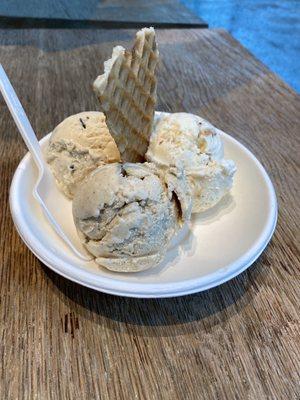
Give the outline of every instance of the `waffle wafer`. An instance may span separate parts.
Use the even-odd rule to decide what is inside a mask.
[[[100,102],[100,109],[106,114],[106,121],[110,131],[116,142],[122,158],[123,162],[140,162],[144,160],[149,143],[155,109],[156,99],[156,81],[155,71],[158,60],[158,52],[155,39],[155,32],[153,28],[145,28],[137,32],[133,47],[131,51],[126,50],[120,46],[115,47],[113,50],[112,58],[104,63],[104,74],[97,77],[93,86]]]

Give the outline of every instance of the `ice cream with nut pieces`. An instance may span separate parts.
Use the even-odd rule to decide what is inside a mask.
[[[46,153],[46,159],[60,189],[67,197],[72,199],[78,186],[89,173],[99,166],[114,162],[120,161],[120,155],[116,144],[107,127],[105,117],[102,112],[83,112],[69,117],[62,121],[53,131]]]
[[[94,257],[97,263],[111,270],[121,272],[134,272],[144,270],[157,265],[164,257],[171,239],[183,223],[190,218],[191,206],[191,198],[184,178],[171,172],[163,179],[153,165],[147,164],[134,164],[130,163],[120,164],[115,163],[98,168],[91,173],[80,186],[73,199],[73,215],[76,227],[83,244]]]
[[[155,164],[166,171],[173,166],[184,170],[188,180],[192,194],[193,200],[193,213],[197,212],[204,211],[212,207],[220,201],[231,189],[236,168],[233,161],[224,159],[223,144],[218,130],[204,119],[196,115],[185,113],[175,113],[173,114],[162,114],[155,122],[148,150],[146,156],[147,160]]]

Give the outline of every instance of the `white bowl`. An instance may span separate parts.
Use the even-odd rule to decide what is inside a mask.
[[[226,157],[234,160],[238,168],[231,193],[212,209],[204,213],[196,215],[192,218],[191,231],[186,225],[174,240],[163,262],[155,268],[143,272],[127,274],[114,273],[98,266],[93,261],[85,262],[76,257],[60,238],[56,234],[48,223],[40,207],[32,195],[33,186],[37,178],[37,170],[30,154],[26,155],[20,163],[14,175],[10,191],[10,208],[15,225],[24,242],[37,257],[50,268],[66,278],[96,290],[117,295],[142,298],[178,296],[202,291],[220,284],[238,275],[253,263],[263,251],[273,234],[277,219],[277,204],[274,188],[265,170],[252,153],[236,140],[225,133],[221,133]],[[62,225],[74,240],[78,240],[72,217],[71,201],[64,199],[57,207],[61,212],[58,216]],[[47,145],[49,134],[40,141],[42,147]]]

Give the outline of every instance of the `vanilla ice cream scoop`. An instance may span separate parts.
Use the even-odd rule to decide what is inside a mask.
[[[176,113],[172,114],[164,114],[156,121],[148,150],[146,156],[147,160],[155,164],[166,171],[172,166],[184,170],[191,189],[193,200],[193,207],[192,212],[198,212],[206,210],[214,205],[231,189],[233,181],[233,176],[236,170],[234,162],[230,160],[224,160],[223,144],[218,129],[213,126],[202,118],[192,114],[184,113]]]
[[[66,196],[72,199],[81,181],[93,170],[99,166],[109,163],[120,161],[120,155],[116,144],[107,127],[104,114],[100,112],[83,112],[67,118],[56,127],[52,133],[48,147],[46,151],[46,159],[49,165],[59,187]]]
[[[159,263],[164,256],[171,238],[185,219],[189,219],[191,210],[191,201],[181,176],[172,175],[167,181],[163,181],[153,166],[148,164],[114,163],[94,170],[84,181],[77,190],[73,202],[73,217],[79,235],[88,251],[95,257],[95,261],[100,265],[114,271],[125,272],[134,272],[147,269]]]

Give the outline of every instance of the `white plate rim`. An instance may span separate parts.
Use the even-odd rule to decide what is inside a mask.
[[[27,162],[30,157],[29,152],[24,156],[16,170],[12,181],[10,190],[9,201],[12,217],[16,228],[20,236],[29,249],[34,253],[36,257],[51,269],[57,273],[72,281],[95,290],[115,295],[128,297],[145,298],[155,298],[176,297],[206,290],[217,286],[233,278],[244,271],[257,260],[269,242],[274,232],[276,226],[278,213],[276,196],[274,188],[270,178],[262,165],[254,155],[243,144],[224,132],[220,132],[225,136],[227,140],[231,141],[243,150],[252,160],[255,163],[263,177],[268,190],[268,194],[270,199],[270,210],[266,224],[262,232],[250,249],[244,254],[226,267],[207,275],[194,279],[186,280],[176,283],[147,283],[127,282],[105,277],[97,276],[97,285],[90,281],[96,278],[93,273],[83,269],[79,272],[82,277],[78,278],[79,271],[74,271],[77,267],[73,268],[73,275],[66,271],[72,269],[72,266],[65,263],[57,257],[53,257],[53,253],[48,252],[52,256],[40,252],[38,245],[27,226],[22,220],[21,204],[14,195],[23,169],[23,164]],[[39,141],[42,143],[48,139],[49,134]]]

